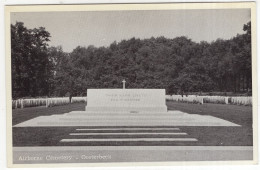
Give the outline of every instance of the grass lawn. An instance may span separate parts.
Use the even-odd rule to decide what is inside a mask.
[[[176,103],[178,102],[167,102],[167,106],[169,110],[179,110],[188,113],[192,114],[209,115],[223,119],[227,120],[234,123],[244,126],[248,126],[251,127],[252,125],[252,107],[248,106],[229,105],[223,104],[214,104],[206,103],[202,105],[198,104]]]
[[[86,145],[90,146],[111,145],[115,146],[122,145],[177,145],[186,146],[190,145],[205,146],[252,146],[252,107],[246,106],[227,105],[219,104],[202,104],[204,105],[171,102],[167,102],[167,106],[169,110],[178,110],[192,114],[210,115],[227,120],[242,126],[240,127],[186,127],[179,127],[181,132],[186,132],[190,138],[195,138],[199,140],[195,142],[95,142],[97,143],[90,142],[64,143],[58,142],[62,139],[67,138],[73,138],[67,134],[75,132],[75,129],[80,127],[17,127],[13,128],[13,146],[50,146],[73,145]],[[46,115],[61,114],[77,110],[84,110],[86,103],[76,103],[67,105],[47,108],[45,107],[38,107],[19,109],[13,110],[13,125],[17,124],[35,117]],[[112,137],[104,134],[103,138],[110,138]],[[169,137],[171,136],[164,135],[163,137]],[[90,138],[95,138],[98,136],[94,136]],[[167,130],[163,131],[167,133]]]
[[[12,112],[12,121],[13,125],[26,121],[39,116],[46,116],[56,114],[62,114],[67,113],[72,111],[81,110],[83,111],[85,108],[86,104],[84,103],[75,103],[66,105],[51,107],[45,108],[47,107],[31,107],[20,109],[13,109]]]

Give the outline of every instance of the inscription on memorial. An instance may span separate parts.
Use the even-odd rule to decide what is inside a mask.
[[[166,112],[167,110],[165,99],[165,89],[88,89],[87,94],[87,102],[86,111],[93,112],[93,111],[100,112],[134,112],[146,111],[149,112]]]
[[[128,94],[130,93],[126,94],[117,94],[113,93],[115,94],[105,94],[105,96],[109,98],[110,101],[115,101],[113,102],[122,101],[134,101],[138,102],[139,101],[143,98],[149,97],[149,95],[147,94]]]

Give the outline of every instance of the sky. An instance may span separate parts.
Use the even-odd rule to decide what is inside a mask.
[[[23,22],[26,27],[31,29],[33,28],[44,27],[51,35],[49,46],[62,46],[64,52],[70,52],[78,46],[86,46],[93,45],[97,47],[104,46],[108,46],[115,41],[119,42],[124,39],[129,39],[133,37],[143,39],[147,38],[163,36],[167,38],[174,38],[178,36],[186,36],[196,42],[205,41],[211,42],[219,38],[225,39],[229,39],[239,34],[244,33],[243,29],[243,25],[250,21],[250,9],[214,9],[210,10],[206,9],[205,10],[198,9],[194,10],[176,10],[128,11],[101,11],[67,12],[29,12],[11,13],[11,23],[15,24],[16,21]]]

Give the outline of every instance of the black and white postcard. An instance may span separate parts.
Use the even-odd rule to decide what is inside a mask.
[[[5,6],[7,101],[7,150],[8,166],[13,167],[79,166],[150,165],[217,164],[221,162],[227,164],[257,164],[257,132],[256,25],[256,11],[254,2],[242,2],[240,3],[185,3],[153,4],[118,4],[72,5]]]

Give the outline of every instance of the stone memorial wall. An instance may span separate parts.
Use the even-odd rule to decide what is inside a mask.
[[[88,89],[87,94],[88,101],[87,102],[86,111],[95,112],[167,112],[167,109],[165,101],[165,89]]]

